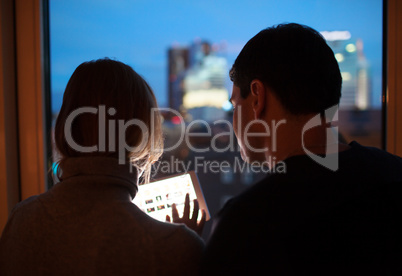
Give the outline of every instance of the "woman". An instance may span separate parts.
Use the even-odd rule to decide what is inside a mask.
[[[55,127],[55,145],[60,156],[58,176],[61,181],[47,192],[27,199],[17,205],[10,217],[0,241],[0,270],[7,275],[174,275],[194,275],[198,270],[199,262],[204,245],[196,233],[182,225],[159,222],[146,215],[131,202],[137,191],[138,179],[146,183],[149,179],[151,164],[161,156],[163,144],[160,117],[156,110],[157,106],[155,97],[150,87],[131,67],[120,62],[108,59],[102,59],[83,63],[75,70],[66,87],[62,105]]]

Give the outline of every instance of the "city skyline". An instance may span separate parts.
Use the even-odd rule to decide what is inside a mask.
[[[52,84],[53,110],[57,111],[61,103],[62,94],[69,78],[77,66],[84,61],[106,57],[114,58],[130,65],[149,82],[157,96],[160,106],[168,106],[168,69],[168,49],[174,45],[188,46],[197,39],[205,39],[213,43],[226,43],[226,56],[229,68],[245,43],[261,29],[284,22],[295,22],[308,25],[320,31],[349,31],[354,39],[361,39],[364,43],[364,52],[370,64],[372,76],[372,100],[375,107],[380,107],[382,68],[382,1],[314,1],[256,1],[250,4],[243,1],[196,2],[180,1],[90,1],[50,1],[51,77]]]

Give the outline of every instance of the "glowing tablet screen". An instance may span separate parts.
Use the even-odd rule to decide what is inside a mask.
[[[196,175],[193,171],[191,172],[162,179],[148,184],[140,185],[138,192],[133,202],[135,204],[142,210],[150,216],[161,221],[166,221],[166,215],[172,216],[171,204],[175,203],[177,207],[180,216],[182,216],[184,207],[185,195],[189,192],[190,200],[190,214],[192,214],[193,206],[193,200],[197,199],[199,203],[200,209],[204,209],[206,212],[207,221],[210,218],[203,194]],[[199,214],[199,220],[201,217],[201,210]]]

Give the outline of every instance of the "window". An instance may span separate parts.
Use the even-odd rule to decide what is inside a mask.
[[[313,27],[322,33],[333,50],[342,72],[343,82],[342,97],[339,114],[339,129],[343,139],[348,142],[355,140],[365,145],[381,147],[383,143],[382,138],[382,1],[290,1],[234,1],[50,1],[50,12],[52,111],[54,120],[61,105],[64,88],[73,71],[81,62],[104,57],[115,58],[130,65],[148,81],[156,93],[160,106],[174,108],[178,113],[164,112],[164,128],[166,136],[166,148],[176,144],[180,120],[179,115],[184,117],[191,133],[207,133],[210,126],[213,133],[227,132],[226,124],[210,125],[218,119],[230,119],[227,102],[231,89],[231,83],[228,78],[228,70],[245,43],[261,29],[284,22],[297,22]],[[263,173],[246,174],[232,170],[239,157],[238,150],[231,154],[215,152],[197,153],[186,145],[180,144],[164,155],[161,162],[171,162],[178,159],[184,167],[189,161],[193,162],[190,167],[195,169],[197,158],[212,162],[217,160],[230,162],[231,169],[223,174],[198,171],[198,175],[208,201],[212,214],[221,207],[221,203],[249,186],[250,182],[257,180]],[[207,147],[210,140],[200,137],[188,139],[191,145],[198,148]],[[165,172],[157,171],[155,176],[182,171],[185,167],[177,168]],[[208,123],[190,124],[194,119],[203,119]],[[227,137],[222,134],[220,142],[224,148]],[[227,185],[228,179],[234,179],[231,185]]]

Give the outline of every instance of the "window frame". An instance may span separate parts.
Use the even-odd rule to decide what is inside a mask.
[[[48,0],[34,0],[30,1],[20,0],[6,0],[1,2],[0,27],[0,148],[0,161],[0,230],[2,230],[9,214],[16,203],[29,197],[43,192],[47,189],[50,149],[50,85],[49,38],[49,17]],[[402,23],[402,2],[395,0],[384,0],[383,38],[383,147],[391,153],[402,156],[402,126],[402,109],[402,78],[398,78],[402,73],[402,28],[397,29]]]
[[[45,192],[47,187],[49,138],[50,132],[46,117],[50,110],[49,102],[50,98],[45,94],[50,92],[49,79],[49,60],[48,31],[44,28],[48,28],[48,0],[34,0],[30,1],[20,0],[6,0],[1,2],[0,32],[0,95],[1,99],[0,110],[0,152],[2,152],[0,159],[0,230],[2,230],[11,211],[18,202],[32,196]]]
[[[384,85],[383,98],[383,107],[385,127],[384,135],[387,136],[382,140],[386,141],[384,148],[389,152],[397,155],[402,156],[402,70],[402,28],[398,28],[398,26],[402,26],[402,2],[397,0],[384,1],[384,11],[385,11],[383,23],[384,27],[384,36],[383,40],[384,46],[383,65],[383,81]]]

